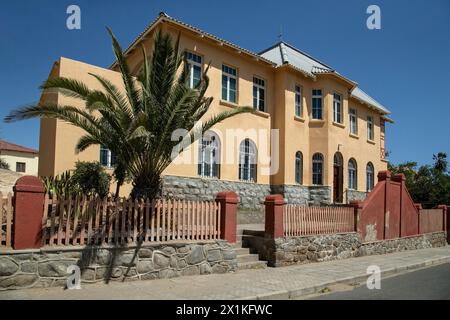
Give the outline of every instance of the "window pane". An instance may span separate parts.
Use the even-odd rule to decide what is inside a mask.
[[[228,77],[224,75],[222,77],[222,100],[227,100],[227,91],[228,83],[227,85]]]

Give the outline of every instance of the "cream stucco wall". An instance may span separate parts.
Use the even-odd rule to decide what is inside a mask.
[[[39,158],[37,154],[25,153],[12,151],[2,150],[0,153],[0,158],[4,160],[5,162],[9,164],[10,170],[16,171],[16,165],[19,161],[19,163],[25,163],[25,174],[30,175],[36,176],[38,173],[38,166]]]

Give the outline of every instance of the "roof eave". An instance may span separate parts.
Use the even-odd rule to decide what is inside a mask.
[[[376,106],[367,102],[368,101],[363,100],[360,98],[352,94],[350,94],[350,98],[351,97],[356,100],[357,100],[361,103],[368,106],[370,108],[374,109],[384,116],[384,115],[388,115],[392,113],[391,112],[383,110]]]

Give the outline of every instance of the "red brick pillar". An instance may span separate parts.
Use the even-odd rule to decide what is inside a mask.
[[[351,205],[354,209],[354,231],[360,233],[361,233],[360,220],[360,215],[362,210],[362,206],[363,202],[360,200],[352,200],[350,203],[350,207]]]
[[[400,173],[393,176],[392,177],[392,181],[395,181],[400,183],[400,192],[399,199],[400,203],[399,224],[399,232],[398,237],[408,236],[402,232],[403,226],[403,221],[405,213],[405,207],[406,187],[406,178],[404,174]]]
[[[220,226],[221,238],[231,243],[236,243],[237,216],[237,211],[238,197],[236,193],[232,191],[227,191],[218,193],[216,197],[216,202],[220,204]]]
[[[273,239],[283,237],[284,235],[283,219],[283,215],[284,199],[282,195],[276,194],[278,195],[272,195],[266,196],[265,201],[265,235]]]
[[[17,180],[13,189],[14,191],[14,220],[13,224],[14,232],[14,238],[13,245],[14,249],[25,249],[40,248],[42,241],[42,224],[44,201],[45,191],[42,183],[39,178],[31,176],[24,176]]]

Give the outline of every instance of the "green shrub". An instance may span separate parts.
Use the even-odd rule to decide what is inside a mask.
[[[99,162],[82,162],[78,161],[75,165],[75,169],[70,180],[71,180],[71,185],[79,192],[86,194],[97,194],[102,197],[107,196],[110,188],[111,176],[107,174],[102,166]]]
[[[54,194],[54,195],[63,197],[69,194],[76,192],[76,191],[71,182],[71,175],[69,170],[59,175],[46,177],[40,177],[44,185],[45,191],[50,194]]]

